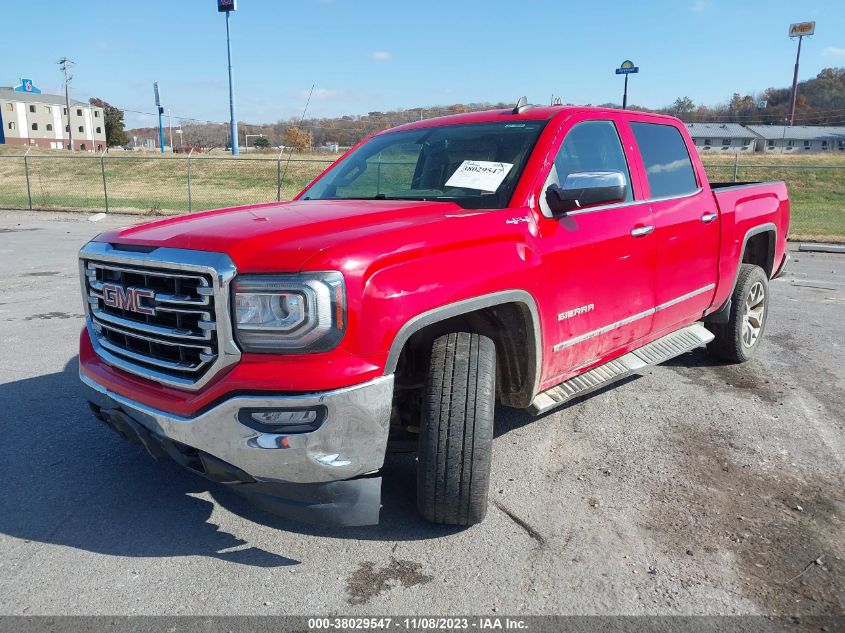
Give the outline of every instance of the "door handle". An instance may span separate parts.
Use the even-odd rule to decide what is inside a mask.
[[[700,217],[701,221],[705,223],[709,223],[715,220],[718,216],[718,214],[714,212],[709,212],[704,214]]]
[[[639,226],[641,227],[636,227],[631,230],[631,235],[635,237],[641,237],[649,234],[654,231],[654,226]]]

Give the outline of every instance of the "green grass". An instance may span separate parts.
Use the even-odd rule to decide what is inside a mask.
[[[845,242],[845,155],[799,155],[789,156],[753,154],[739,157],[738,181],[782,180],[786,182],[791,204],[791,216],[790,239]],[[701,157],[711,181],[732,181],[734,156],[705,156]]]
[[[845,241],[845,155],[798,155],[790,156],[751,154],[739,157],[738,180],[785,180],[789,190],[792,211],[791,238]],[[286,155],[279,166],[276,154],[259,154],[238,158],[216,152],[197,156],[191,159],[191,210],[196,211],[250,203],[273,201],[277,196],[277,177],[281,176],[281,200],[289,199],[325,168],[336,156],[321,154],[296,154],[288,165]],[[113,152],[106,157],[105,164],[109,211],[157,215],[183,213],[189,210],[187,161],[183,156],[163,158],[152,153]],[[102,166],[99,156],[91,154],[72,154],[47,150],[32,150],[27,159],[33,209],[105,210]],[[29,209],[25,170],[20,148],[0,145],[0,208]],[[705,155],[702,160],[712,181],[733,180],[733,156]],[[394,179],[405,175],[402,167],[382,165],[381,184],[386,186]]]

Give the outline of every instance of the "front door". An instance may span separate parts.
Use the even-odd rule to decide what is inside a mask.
[[[656,251],[651,207],[643,197],[638,177],[633,178],[620,137],[631,147],[630,130],[609,119],[570,121],[564,124],[561,143],[539,196],[543,217],[540,221],[541,242],[544,246],[545,277],[555,299],[549,310],[554,310],[557,323],[556,337],[549,349],[543,351],[551,357],[550,375],[544,377],[545,386],[559,382],[574,371],[589,365],[651,333],[655,301],[655,282],[654,275]],[[628,185],[626,198],[623,202],[579,209],[555,217],[545,203],[545,192],[550,184],[563,184],[568,174],[592,171],[617,171],[623,174]]]

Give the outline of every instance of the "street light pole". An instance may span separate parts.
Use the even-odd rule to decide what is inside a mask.
[[[231,10],[225,11],[226,19],[226,30],[227,50],[228,68],[229,90],[230,112],[230,129],[231,149],[232,155],[239,155],[238,136],[238,132],[236,116],[234,91],[233,84],[233,75],[231,49],[230,30],[229,23]]]

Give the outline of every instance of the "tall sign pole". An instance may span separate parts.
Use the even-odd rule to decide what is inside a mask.
[[[801,47],[802,41],[804,36],[810,36],[814,34],[815,22],[805,22],[801,23],[790,24],[789,37],[793,38],[797,37],[799,42],[797,52],[792,85],[789,121],[791,127],[794,123],[794,119],[797,96],[797,86]]]
[[[638,73],[639,69],[631,60],[625,60],[615,71],[616,74],[624,75],[624,80],[623,103],[622,105],[623,109],[627,109],[627,97],[628,75]]]
[[[163,114],[164,110],[161,105],[159,91],[157,82],[154,82],[154,88],[155,100],[158,113],[158,124],[159,132],[160,150],[163,155],[165,151],[163,125]]]
[[[225,12],[226,22],[227,55],[228,63],[229,94],[230,110],[230,132],[231,148],[232,154],[236,156],[239,154],[237,121],[236,118],[235,101],[233,83],[233,76],[229,22],[231,13],[237,9],[237,0],[217,0],[218,8],[218,12]]]

